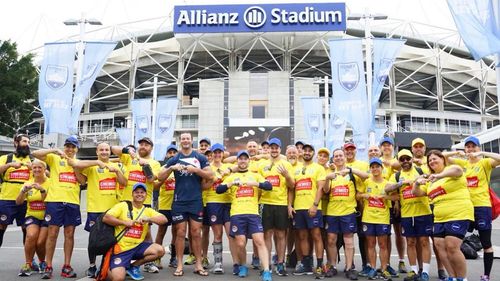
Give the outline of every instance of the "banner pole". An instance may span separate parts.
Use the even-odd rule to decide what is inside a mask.
[[[372,124],[372,115],[374,116],[372,109],[372,82],[373,84],[372,78],[373,74],[372,73],[372,37],[370,27],[372,17],[369,15],[365,17],[365,50],[366,72],[366,78],[367,96],[369,123]],[[369,145],[375,145],[375,133],[370,130],[369,133]]]
[[[498,115],[499,121],[500,119],[500,54],[496,54],[496,68],[495,66],[496,72],[496,87],[497,101],[498,111],[499,111]]]
[[[152,117],[152,133],[151,135],[153,142],[157,139],[155,139],[156,131],[156,124],[157,96],[158,80],[158,76],[156,75],[154,76],[153,85],[153,90]],[[154,147],[153,145],[152,155],[154,155]]]

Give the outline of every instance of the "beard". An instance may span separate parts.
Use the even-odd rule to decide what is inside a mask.
[[[30,155],[30,147],[28,146],[18,146],[16,149],[16,153],[15,153],[17,157],[25,157],[29,155]]]

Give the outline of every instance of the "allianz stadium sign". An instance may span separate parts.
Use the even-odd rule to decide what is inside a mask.
[[[262,4],[258,5],[254,4],[240,5],[195,5],[175,6],[174,13],[173,33],[223,33],[246,32],[289,32],[312,31],[344,31],[346,28],[346,20],[345,3],[295,3],[293,4]]]

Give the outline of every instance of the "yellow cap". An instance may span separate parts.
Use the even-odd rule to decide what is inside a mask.
[[[416,144],[420,143],[421,144],[425,146],[426,145],[425,142],[422,138],[415,138],[412,142],[412,147]]]
[[[413,158],[413,157],[412,153],[408,150],[407,149],[403,149],[399,151],[397,156],[399,160],[402,156],[406,156],[412,158]]]
[[[322,152],[324,152],[328,154],[328,156],[330,156],[330,152],[327,148],[323,147],[318,150],[318,154]]]

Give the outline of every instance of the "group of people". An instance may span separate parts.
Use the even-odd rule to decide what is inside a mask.
[[[223,274],[223,236],[226,232],[233,266],[232,273],[240,277],[248,276],[250,266],[259,270],[263,281],[273,280],[271,275],[288,276],[287,268],[294,267],[292,275],[314,275],[316,279],[338,275],[340,249],[344,249],[344,275],[351,280],[358,280],[359,276],[389,280],[405,273],[404,281],[430,281],[431,238],[440,280],[458,281],[467,280],[467,264],[459,247],[467,232],[477,230],[484,250],[484,273],[479,280],[489,281],[493,262],[493,250],[491,242],[492,220],[489,186],[491,170],[500,164],[500,154],[481,151],[480,141],[472,135],[466,139],[464,151],[446,152],[427,150],[423,139],[413,139],[411,150],[403,149],[396,153],[393,139],[385,136],[378,145],[369,147],[367,162],[356,159],[356,145],[350,142],[332,151],[299,141],[284,148],[277,137],[260,143],[249,141],[245,148],[232,157],[221,143],[213,143],[207,138],[200,139],[198,150],[194,149],[191,133],[182,133],[179,146],[169,145],[163,166],[152,158],[153,142],[148,137],[140,139],[137,146],[120,147],[100,142],[96,148],[97,160],[77,160],[76,155],[80,144],[75,135],[67,138],[62,149],[42,149],[30,152],[28,135],[14,137],[15,152],[0,157],[0,174],[3,180],[0,195],[0,248],[7,226],[15,221],[22,227],[26,261],[18,276],[27,276],[38,270],[46,280],[53,277],[53,256],[60,227],[64,226],[64,262],[60,276],[71,278],[77,276],[71,265],[75,228],[82,223],[80,211],[80,186],[87,186],[87,217],[84,228],[89,232],[98,219],[114,227],[118,242],[113,248],[109,266],[111,280],[123,280],[128,275],[135,280],[142,280],[141,264],[146,272],[159,272],[165,252],[163,240],[170,225],[172,233],[169,266],[175,268],[173,276],[184,276],[184,264],[194,264],[194,274],[207,277],[209,267],[212,274]],[[97,277],[96,253],[89,252],[89,267],[86,271],[87,277]],[[396,269],[390,265],[393,236],[400,260]],[[253,244],[252,261],[247,263],[246,244],[250,237]],[[208,254],[210,231],[213,237],[213,265]],[[355,250],[361,255],[361,267],[357,271],[354,261]],[[151,224],[158,224],[158,230],[154,241],[150,229]],[[189,243],[190,255],[184,260],[185,241]],[[355,247],[355,234],[359,243]]]

